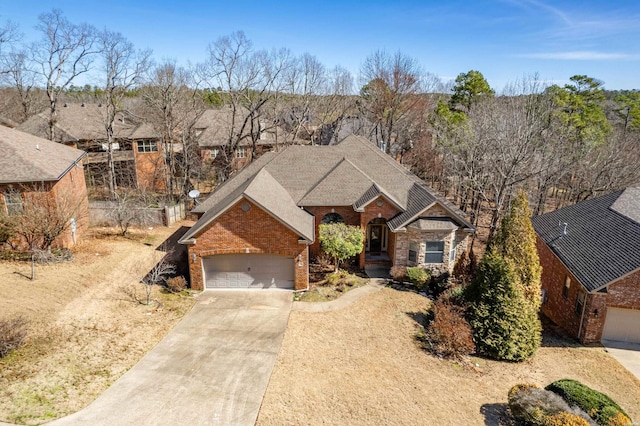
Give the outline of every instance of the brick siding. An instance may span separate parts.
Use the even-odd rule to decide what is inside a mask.
[[[324,216],[331,213],[335,213],[341,215],[347,225],[356,226],[360,226],[360,213],[355,211],[352,206],[312,206],[304,208],[315,217],[315,232],[316,238],[313,244],[309,246],[310,251],[310,255],[312,259],[320,254],[319,227]]]
[[[309,253],[308,246],[299,242],[299,236],[256,205],[244,199],[238,202],[209,225],[204,232],[196,236],[196,244],[188,245],[191,288],[198,290],[204,290],[203,265],[201,258],[218,254],[247,253],[276,254],[295,258],[295,290],[305,289],[308,285],[308,273]],[[247,212],[243,211],[242,206],[245,202],[251,206]],[[194,263],[192,255],[196,256]],[[297,260],[300,255],[302,260]]]
[[[137,182],[137,186],[142,189],[156,191],[163,191],[166,187],[164,168],[164,161],[162,151],[162,145],[161,141],[155,141],[158,148],[157,152],[139,152],[137,142],[134,140],[133,145],[135,160]]]
[[[541,239],[537,236],[537,246],[541,264],[543,268],[542,277],[542,287],[546,292],[546,299],[541,308],[542,312],[554,322],[583,343],[595,343],[601,341],[606,319],[607,306],[611,307],[631,309],[640,309],[640,270],[635,272],[624,278],[609,285],[607,293],[587,293],[586,297],[582,329],[579,336],[581,314],[576,313],[575,308],[579,292],[587,292],[574,276]],[[571,284],[566,297],[562,293],[567,275],[571,278]]]
[[[81,167],[72,167],[58,182],[22,183],[17,183],[0,185],[1,204],[0,208],[5,209],[4,202],[4,194],[7,189],[11,188],[21,192],[23,200],[36,197],[44,193],[48,193],[48,196],[53,197],[59,205],[64,205],[75,210],[76,228],[76,243],[78,243],[88,228],[89,224],[88,215],[88,204],[87,191],[84,172]],[[53,242],[52,247],[55,248],[63,247],[68,248],[74,246],[74,242],[70,228],[64,232]],[[18,239],[13,242],[20,248],[25,248]],[[82,161],[77,164],[82,167]]]

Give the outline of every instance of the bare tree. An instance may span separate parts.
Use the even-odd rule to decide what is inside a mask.
[[[42,39],[31,46],[32,59],[37,68],[36,72],[43,78],[49,105],[49,138],[55,141],[55,128],[57,112],[57,104],[61,95],[77,77],[89,71],[96,52],[95,45],[95,28],[86,24],[74,24],[68,21],[59,9],[55,9],[50,12],[40,15],[37,28],[42,34]]]
[[[163,144],[166,148],[165,157],[166,187],[171,195],[177,191],[184,198],[192,188],[191,178],[198,178],[200,170],[200,161],[197,151],[197,135],[194,128],[195,124],[204,111],[205,104],[201,93],[198,89],[199,83],[196,72],[192,69],[177,66],[175,61],[166,61],[153,69],[148,80],[148,84],[143,88],[142,95],[148,108],[148,114],[154,125],[162,135]]]
[[[131,190],[121,190],[116,192],[115,200],[112,201],[108,208],[109,210],[108,216],[119,227],[121,235],[125,237],[132,226],[141,226],[151,223],[151,219],[148,208],[151,204],[147,198],[145,192],[141,193]]]
[[[86,205],[83,197],[68,193],[59,193],[55,195],[47,191],[44,185],[37,188],[28,188],[25,197],[22,214],[16,217],[14,233],[23,238],[30,250],[40,249],[49,251],[54,241],[72,226],[72,219],[81,220],[87,216]]]
[[[176,273],[176,266],[168,262],[171,252],[166,252],[166,255],[164,252],[160,259],[143,279],[142,282],[144,284],[146,299],[146,305],[151,304],[151,297],[154,287],[164,284],[169,276]]]
[[[410,145],[410,141],[398,133],[403,126],[411,125],[407,121],[410,112],[423,100],[419,95],[427,89],[423,86],[425,73],[417,61],[399,51],[392,55],[382,50],[378,50],[366,58],[361,68],[361,106],[365,114],[375,125],[373,137],[378,145],[388,153],[399,153]]]
[[[20,37],[17,25],[10,21],[6,21],[3,25],[0,26],[0,60],[4,58],[8,51],[7,48],[12,46]],[[8,70],[5,66],[4,59],[0,63],[0,76],[8,72]]]
[[[118,33],[105,30],[99,34],[97,44],[102,62],[103,76],[106,78],[102,98],[104,102],[106,113],[104,117],[107,145],[108,184],[110,196],[115,199],[117,190],[116,175],[113,154],[114,131],[113,127],[116,115],[121,107],[122,101],[128,90],[139,84],[150,64],[151,50],[136,50],[131,42]]]
[[[266,105],[272,100],[282,72],[291,64],[290,53],[285,49],[270,51],[255,51],[243,32],[239,31],[228,36],[222,37],[209,46],[209,58],[206,68],[209,86],[219,88],[222,93],[223,108],[228,109],[230,116],[229,124],[225,132],[226,144],[216,158],[218,178],[219,182],[225,181],[232,172],[232,162],[241,144],[251,144],[253,155],[262,132]]]
[[[23,51],[11,51],[2,57],[2,66],[5,72],[1,79],[10,87],[15,88],[20,107],[19,122],[24,121],[42,109],[45,105],[41,89],[37,87],[37,75],[29,61],[28,55]]]
[[[289,130],[290,140],[284,142],[293,142],[301,138],[309,140],[312,136],[311,121],[312,107],[318,97],[325,95],[328,82],[325,68],[315,56],[305,53],[294,62],[284,73],[285,84],[284,91],[286,95],[290,97],[290,102],[286,102],[286,109],[283,113],[280,121]]]

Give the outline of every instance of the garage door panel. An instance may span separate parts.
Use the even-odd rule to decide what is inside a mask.
[[[276,255],[250,254],[229,254],[212,256],[203,259],[206,288],[286,288],[290,289],[294,287],[295,275],[293,258]]]
[[[612,340],[626,342],[640,343],[640,310],[625,309],[619,308],[608,308],[606,320],[603,332],[603,340]]]

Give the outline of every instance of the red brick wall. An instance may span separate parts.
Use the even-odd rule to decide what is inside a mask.
[[[607,300],[607,305],[611,307],[633,309],[640,309],[640,270],[636,270],[635,272],[622,279],[611,284],[608,289]]]
[[[148,190],[161,191],[166,188],[164,169],[164,161],[162,153],[162,145],[160,141],[156,141],[158,148],[158,152],[139,152],[138,149],[137,142],[133,141],[133,146],[135,158],[137,182],[138,187]]]
[[[327,206],[320,206],[322,207],[313,206],[304,208],[315,217],[315,242],[309,246],[310,252],[310,256],[313,258],[320,253],[319,230],[318,229],[323,217],[327,214],[334,212],[341,215],[347,225],[360,226],[360,213],[355,211],[352,206],[335,206],[331,207]]]
[[[200,290],[204,289],[202,257],[218,254],[241,253],[252,253],[277,254],[296,258],[295,267],[295,290],[305,289],[308,285],[308,269],[309,253],[308,246],[298,242],[299,236],[257,206],[244,199],[237,203],[208,226],[204,232],[196,236],[196,244],[188,246],[191,285],[193,289]],[[246,213],[241,207],[246,201],[251,207]],[[301,267],[297,258],[300,254],[302,256]],[[196,257],[195,263],[192,258],[195,253]]]
[[[563,328],[573,336],[577,338],[580,325],[580,316],[575,313],[575,306],[579,291],[584,291],[581,284],[578,281],[567,269],[564,265],[538,236],[536,242],[542,268],[542,278],[541,276],[542,289],[546,291],[546,300],[541,307],[541,311],[555,323]],[[571,282],[567,297],[565,298],[562,293],[567,275],[571,278]]]
[[[587,294],[585,312],[580,336],[577,335],[580,328],[580,316],[575,313],[575,305],[579,291],[585,291],[576,279],[546,245],[537,237],[538,252],[543,269],[542,276],[542,288],[547,291],[547,300],[542,306],[542,312],[552,320],[584,343],[593,343],[601,340],[606,318],[607,306],[620,308],[635,309],[640,309],[640,270],[610,285],[607,293],[599,293]],[[568,274],[572,280],[567,299],[562,295],[565,279]]]
[[[7,189],[11,187],[13,189],[21,192],[23,200],[33,199],[37,199],[45,194],[50,200],[55,199],[57,203],[51,203],[52,206],[56,204],[71,213],[73,213],[76,220],[76,243],[78,243],[84,233],[88,228],[89,223],[88,218],[88,203],[86,183],[83,169],[76,167],[72,167],[58,182],[22,183],[9,184],[0,185],[0,194],[4,194]],[[53,248],[62,247],[72,247],[74,244],[70,228],[59,236],[52,244]],[[2,201],[0,208],[4,209],[4,196],[0,197]],[[20,246],[19,239],[14,242]],[[82,167],[82,161],[77,164]]]
[[[75,210],[77,210],[76,217],[76,243],[80,241],[81,237],[85,233],[89,226],[87,189],[86,184],[84,170],[78,167],[74,167],[54,185],[51,191],[59,203],[69,204]],[[54,244],[58,244],[63,247],[70,247],[74,245],[73,238],[70,228],[58,238]],[[83,166],[81,161],[78,166]]]

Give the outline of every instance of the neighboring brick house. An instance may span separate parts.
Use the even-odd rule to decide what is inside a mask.
[[[73,214],[69,224],[69,230],[57,238],[53,245],[61,247],[70,247],[77,242],[88,225],[88,207],[87,190],[83,170],[83,163],[86,153],[77,149],[73,148],[6,127],[0,125],[0,213],[18,217],[24,212],[26,202],[35,202],[53,209],[65,209],[65,215]],[[20,245],[21,241],[13,241],[14,244]]]
[[[360,268],[370,264],[420,266],[442,272],[451,271],[456,260],[467,248],[468,236],[475,230],[462,213],[418,178],[362,137],[351,136],[335,146],[291,146],[279,152],[266,153],[229,179],[192,211],[200,218],[179,242],[188,246],[192,289],[222,287],[278,287],[307,289],[309,259],[319,254],[318,225],[323,222],[339,221],[362,228],[366,236],[365,249],[358,258]]]
[[[151,125],[126,112],[117,112],[113,127],[115,140],[112,144],[116,183],[122,187],[135,187],[160,191],[165,190],[164,156],[161,138]],[[107,186],[107,148],[105,124],[106,108],[98,103],[69,103],[58,107],[55,128],[55,141],[83,150],[88,153],[85,162],[86,179],[90,186]],[[49,140],[48,112],[43,112],[32,117],[20,125],[17,129]]]
[[[242,126],[240,119],[244,120],[244,116],[236,117],[236,122],[232,123],[233,114],[231,109],[227,108],[205,110],[194,126],[198,143],[198,148],[203,161],[213,161],[218,157],[226,154],[225,149],[229,144],[230,137],[234,140],[241,138],[237,148],[232,154],[231,164],[233,171],[239,170],[252,161],[252,149],[253,143],[250,125]],[[255,134],[256,142],[256,156],[273,150],[276,143],[275,133],[265,130],[267,126],[263,121],[259,121],[253,125],[257,129]],[[242,133],[240,137],[236,134],[230,136],[231,132]],[[241,114],[249,114],[243,110]]]
[[[640,343],[640,188],[626,188],[628,189],[592,199],[533,218],[532,222],[537,234],[537,245],[543,270],[542,277],[543,299],[542,312],[584,344],[610,340]]]

